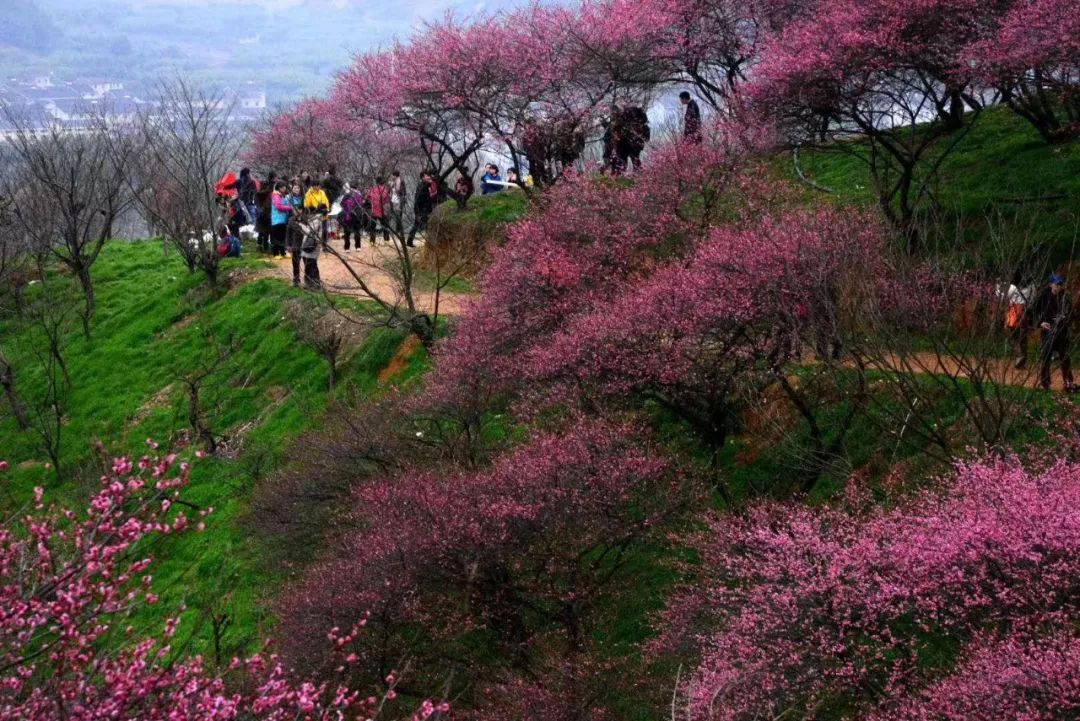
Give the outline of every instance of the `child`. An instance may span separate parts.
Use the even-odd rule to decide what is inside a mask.
[[[226,227],[222,227],[219,233],[219,242],[217,248],[217,252],[220,257],[227,257],[238,258],[241,254],[241,244],[239,238],[231,234],[230,229]]]

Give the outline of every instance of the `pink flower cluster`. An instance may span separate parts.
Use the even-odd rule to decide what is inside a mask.
[[[686,644],[700,652],[701,662],[685,689],[692,718],[748,719],[781,715],[824,716],[842,711],[848,718],[960,719],[1065,718],[1080,709],[1080,677],[1075,630],[1080,613],[1074,584],[1080,569],[1080,466],[1063,462],[1040,473],[1026,472],[1015,459],[963,465],[945,486],[892,508],[871,510],[865,517],[789,504],[760,505],[744,517],[716,517],[694,543],[702,557],[699,579],[673,602],[665,613],[662,646]]]
[[[190,523],[184,513],[175,511],[180,489],[187,483],[189,467],[171,454],[160,458],[116,459],[84,513],[45,506],[43,489],[36,489],[33,509],[0,528],[0,721],[25,721],[135,719],[150,721],[321,720],[341,719],[347,711],[362,718],[377,715],[382,702],[339,685],[293,681],[275,656],[235,659],[223,673],[210,671],[199,657],[178,659],[170,643],[180,618],[170,618],[159,637],[139,637],[125,619],[130,611],[158,600],[151,590],[150,559],[142,554],[153,537],[187,532]],[[417,721],[445,709],[428,703],[416,714]],[[243,683],[227,683],[225,674]]]
[[[948,116],[953,110],[982,107],[979,98],[996,92],[1043,133],[1047,121],[1057,124],[1052,110],[1041,100],[1033,102],[1044,107],[1034,113],[1022,96],[1061,91],[1068,116],[1075,118],[1075,94],[1080,75],[1080,21],[1070,0],[1014,0],[988,3],[972,0],[827,0],[809,5],[762,44],[761,58],[748,89],[749,100],[772,122],[795,119],[800,123],[820,129],[833,122],[841,132],[866,132]],[[897,152],[897,146],[884,145],[887,154]]]
[[[492,464],[477,471],[419,470],[394,477],[375,477],[356,488],[353,527],[332,553],[282,598],[282,637],[288,656],[311,666],[321,661],[315,628],[361,622],[383,641],[358,653],[370,676],[377,676],[386,660],[406,656],[441,671],[461,665],[463,689],[516,682],[523,664],[543,664],[549,656],[577,658],[571,664],[585,677],[594,670],[581,654],[590,643],[587,627],[620,567],[626,549],[644,535],[685,498],[680,479],[654,451],[639,426],[581,419],[556,432],[535,432]],[[477,667],[467,663],[479,650],[506,660]],[[462,661],[444,656],[440,649],[456,649]],[[470,634],[487,639],[473,649]]]
[[[521,393],[548,369],[544,353],[572,327],[597,329],[622,323],[613,306],[672,261],[688,258],[718,218],[720,205],[749,217],[761,211],[760,195],[782,189],[765,189],[745,172],[749,150],[743,139],[717,138],[702,146],[671,145],[656,154],[656,172],[644,173],[630,185],[574,175],[545,194],[537,211],[509,228],[507,244],[494,251],[492,261],[479,282],[482,292],[438,354],[438,369],[428,387],[427,402],[482,407]],[[649,305],[633,310],[645,312]]]
[[[249,161],[266,168],[274,168],[289,172],[305,170],[314,171],[334,166],[345,172],[370,175],[385,174],[392,168],[416,154],[414,137],[392,128],[382,128],[367,120],[351,116],[341,107],[329,101],[308,99],[276,115],[266,126],[257,128],[252,135],[246,156]]]

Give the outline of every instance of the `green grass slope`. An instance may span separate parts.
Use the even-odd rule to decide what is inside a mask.
[[[163,447],[187,426],[186,398],[177,379],[209,361],[230,338],[236,349],[225,368],[213,377],[209,394],[213,429],[229,439],[222,454],[196,462],[184,499],[203,508],[214,507],[205,531],[162,541],[153,550],[155,587],[162,601],[135,620],[157,625],[183,605],[187,607],[177,645],[213,656],[211,617],[227,618],[219,649],[224,657],[258,647],[269,622],[264,603],[280,579],[274,569],[265,569],[240,521],[255,483],[280,461],[288,440],[317,420],[330,399],[325,363],[297,339],[283,311],[288,300],[305,295],[278,280],[255,277],[260,260],[226,261],[228,273],[237,274],[227,292],[210,293],[199,276],[189,275],[176,257],[164,258],[158,242],[114,242],[107,246],[93,270],[99,302],[88,343],[74,324],[63,345],[73,384],[63,401],[62,483],[44,465],[45,457],[32,431],[19,431],[5,404],[0,407],[0,456],[12,464],[0,487],[0,509],[11,511],[25,501],[35,485],[45,486],[47,499],[77,502],[93,487],[108,454],[144,454],[146,438],[159,439]],[[383,386],[378,377],[400,347],[404,335],[381,327],[370,333],[342,367],[336,393],[378,393]],[[12,322],[0,326],[2,345],[16,368],[16,384],[28,402],[41,395],[43,374],[31,351],[32,335]],[[420,351],[394,379],[402,384],[425,370],[426,358]]]
[[[960,140],[931,183],[931,199],[922,203],[926,223],[931,227],[930,237],[945,251],[957,250],[975,262],[998,263],[996,244],[988,242],[991,232],[1006,237],[1006,247],[1022,244],[1045,251],[1051,263],[1062,263],[1072,258],[1080,224],[1080,142],[1051,146],[1044,143],[1030,125],[1005,108],[992,108],[981,113],[969,133]],[[832,195],[810,191],[813,197],[843,204],[874,205],[877,200],[866,163],[847,149],[860,149],[856,143],[805,152],[799,158],[799,166],[807,178],[834,191]],[[797,182],[797,175],[790,154],[775,161],[781,176]]]

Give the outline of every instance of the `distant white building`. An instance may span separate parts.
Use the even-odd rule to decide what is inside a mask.
[[[248,91],[239,96],[239,104],[241,109],[248,110],[262,110],[267,108],[267,97],[265,92],[261,91]]]
[[[124,85],[120,82],[105,80],[95,80],[89,82],[90,88],[98,99],[110,93],[124,90]]]

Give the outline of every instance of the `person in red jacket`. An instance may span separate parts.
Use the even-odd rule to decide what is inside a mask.
[[[375,184],[369,191],[368,198],[370,206],[369,243],[374,246],[377,227],[381,225],[384,241],[390,242],[389,227],[390,201],[390,194],[383,177],[376,177]]]

